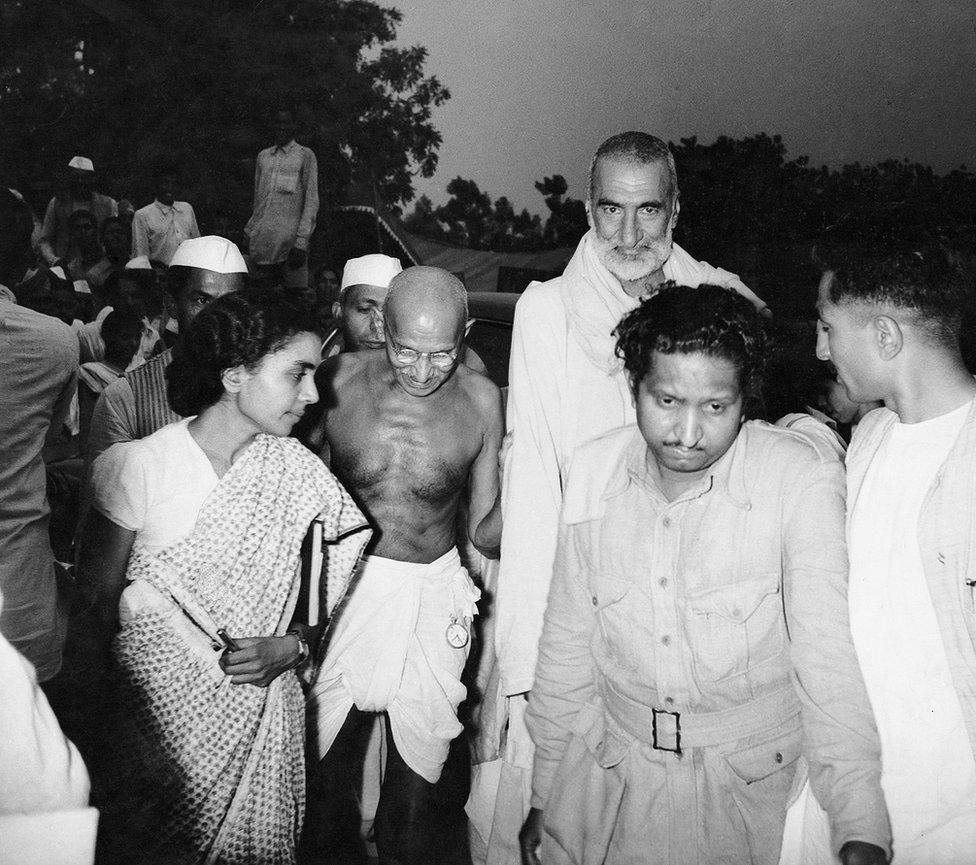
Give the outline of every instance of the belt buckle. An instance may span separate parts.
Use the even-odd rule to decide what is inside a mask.
[[[678,755],[682,754],[681,747],[680,713],[663,710],[652,709],[652,747],[657,750],[672,752]],[[672,737],[674,742],[674,748],[658,743],[659,729],[663,738]],[[673,730],[668,730],[669,723],[665,722],[663,727],[659,727],[659,717],[668,716],[673,717]]]

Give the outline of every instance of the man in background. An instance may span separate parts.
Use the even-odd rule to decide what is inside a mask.
[[[169,406],[166,394],[165,370],[172,358],[171,351],[167,350],[107,387],[100,396],[93,411],[86,460],[88,466],[105,450],[114,443],[142,438],[179,419]],[[168,287],[174,298],[181,333],[197,313],[210,300],[241,288],[247,270],[243,257],[235,244],[223,238],[208,236],[184,241],[173,257],[167,276]]]
[[[144,256],[168,266],[180,245],[185,240],[200,237],[193,208],[188,202],[175,200],[175,193],[179,182],[178,171],[173,164],[161,163],[154,169],[154,183],[155,201],[135,212],[132,222],[132,257]]]
[[[51,265],[62,259],[73,257],[78,251],[71,248],[69,216],[75,211],[83,209],[91,212],[95,219],[96,229],[107,217],[118,215],[117,204],[114,199],[94,191],[95,172],[92,160],[83,156],[75,156],[68,162],[69,180],[67,190],[54,196],[49,202],[43,220],[39,245],[39,253],[46,264]]]
[[[54,318],[28,309],[0,294],[0,492],[0,591],[4,599],[0,622],[0,632],[35,666],[38,680],[45,683],[60,670],[65,621],[58,609],[55,563],[48,534],[50,508],[47,500],[45,466],[42,454],[49,435],[59,433],[74,395],[79,357],[78,340],[68,325]],[[5,189],[0,191],[0,237],[15,235],[23,204]],[[0,243],[0,249],[16,258],[17,252]]]
[[[317,161],[313,151],[295,142],[295,121],[290,109],[277,111],[274,127],[275,143],[258,154],[255,172],[253,214],[244,229],[249,257],[258,278],[277,282],[291,288],[307,289],[309,283],[308,260],[308,247],[314,229],[319,206]]]
[[[94,215],[88,210],[80,209],[73,212],[69,217],[69,229],[71,240],[71,247],[75,255],[62,265],[68,277],[75,285],[75,289],[90,293],[91,288],[88,282],[88,272],[102,259],[103,251],[99,238],[99,231]]]
[[[332,314],[338,326],[334,334],[329,337],[326,357],[346,351],[358,351],[368,348],[380,348],[384,347],[383,315],[382,311],[391,280],[403,269],[398,259],[382,254],[371,254],[348,260],[343,270],[339,298],[332,304]]]

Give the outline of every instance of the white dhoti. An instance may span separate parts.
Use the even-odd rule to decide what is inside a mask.
[[[470,639],[460,648],[448,641],[448,629],[455,621],[469,632],[480,593],[463,566],[455,548],[429,564],[407,563],[375,556],[364,558],[362,571],[330,635],[324,661],[309,695],[310,728],[313,741],[308,744],[318,760],[329,751],[352,705],[365,712],[387,712],[394,742],[400,755],[411,769],[431,783],[438,781],[452,740],[463,731],[456,712],[467,691],[460,680],[470,647]]]

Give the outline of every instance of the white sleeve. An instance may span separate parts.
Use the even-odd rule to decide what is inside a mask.
[[[105,516],[121,527],[131,531],[139,531],[145,525],[150,487],[150,477],[151,467],[146,452],[139,441],[114,444],[96,459],[93,465],[91,483],[94,507]]]
[[[37,682],[34,669],[4,637],[0,636],[0,728],[4,732],[0,736],[0,814],[24,814],[82,808],[88,805],[89,780],[86,768],[76,748],[63,734],[57,720]]]
[[[565,369],[565,314],[560,299],[530,290],[516,306],[509,374],[508,427],[514,435],[504,474],[503,511],[504,518],[496,606],[496,649],[505,695],[520,693],[531,689],[555,552],[562,495],[559,462],[559,444],[563,437],[560,396]]]

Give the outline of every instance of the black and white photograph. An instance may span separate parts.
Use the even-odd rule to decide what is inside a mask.
[[[970,0],[663,0],[454,0],[0,0],[0,865],[976,865],[976,5]]]

